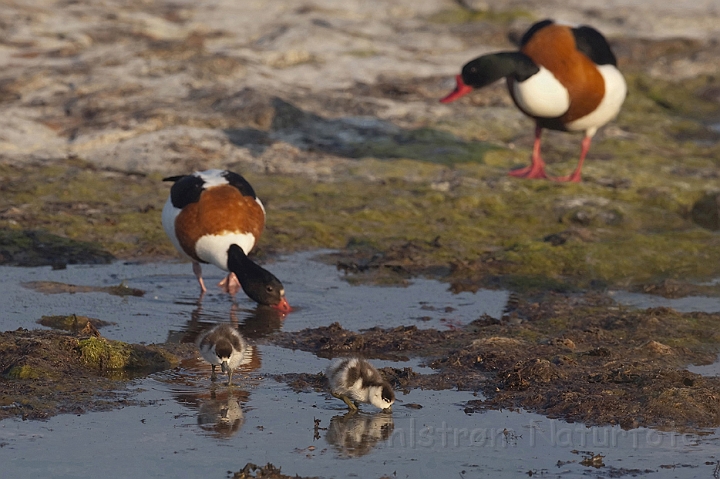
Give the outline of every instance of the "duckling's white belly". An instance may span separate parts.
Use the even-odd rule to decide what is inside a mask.
[[[355,383],[349,386],[346,390],[346,394],[354,400],[361,402],[369,402],[369,388],[362,388],[362,379],[358,379]]]
[[[251,347],[245,346],[239,351],[234,350],[231,355],[228,361],[228,366],[233,370],[239,367],[250,363],[252,359],[253,352]]]
[[[248,364],[252,359],[252,351],[249,347],[244,347],[240,350],[233,350],[228,360],[228,367],[233,370],[244,364]],[[209,363],[217,366],[222,363],[222,359],[217,354],[215,350],[215,345],[201,345],[199,349],[202,357]]]

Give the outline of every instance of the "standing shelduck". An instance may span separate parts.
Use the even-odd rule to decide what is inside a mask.
[[[617,67],[616,58],[602,34],[588,26],[573,27],[557,24],[550,19],[534,23],[522,37],[519,51],[488,54],[472,60],[464,66],[461,75],[456,76],[457,88],[441,100],[444,104],[451,102],[475,89],[484,87],[502,78],[506,78],[508,89],[517,107],[536,122],[534,147],[530,166],[511,171],[509,175],[526,178],[547,178],[540,152],[541,133],[543,128],[564,131],[585,131],[579,162],[572,174],[554,179],[558,181],[581,182],[581,169],[593,137],[599,128],[617,116],[627,94],[626,82]]]
[[[174,182],[162,213],[162,221],[165,231],[176,249],[191,261],[202,292],[206,291],[202,275],[201,263],[212,264],[230,273],[218,284],[226,291],[233,294],[242,288],[249,297],[260,304],[272,306],[287,313],[291,309],[284,295],[284,287],[276,277],[247,257],[264,229],[265,219],[265,209],[250,184],[240,175],[230,171],[213,169],[180,176],[169,177],[163,180]]]

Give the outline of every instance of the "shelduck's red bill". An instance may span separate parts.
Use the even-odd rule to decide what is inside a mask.
[[[465,84],[462,79],[462,75],[457,75],[456,78],[457,85],[454,91],[445,97],[440,100],[441,103],[449,103],[456,100],[465,95],[471,92],[473,88]]]
[[[292,311],[293,310],[291,306],[289,304],[285,297],[283,297],[279,303],[271,307],[278,310],[284,313],[288,313]]]

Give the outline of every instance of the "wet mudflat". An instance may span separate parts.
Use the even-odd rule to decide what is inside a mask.
[[[583,422],[566,422],[567,412],[536,414],[506,400],[554,393],[548,385],[570,388],[588,383],[567,373],[545,348],[563,347],[567,363],[598,355],[573,353],[569,338],[582,353],[589,351],[568,325],[567,341],[530,340],[544,321],[526,300],[498,291],[453,294],[445,283],[419,278],[402,287],[350,285],[336,268],[313,260],[310,253],[284,257],[268,265],[284,278],[295,311],[283,319],[255,309],[244,297],[230,298],[212,291],[199,301],[189,264],[122,264],[69,267],[65,270],[2,267],[3,287],[8,291],[1,327],[8,332],[19,327],[49,329],[33,321],[45,315],[87,315],[104,319],[99,334],[108,339],[162,346],[179,362],[128,382],[128,375],[98,374],[96,380],[115,381],[104,388],[86,390],[84,406],[71,414],[48,415],[47,420],[22,420],[16,404],[2,404],[6,419],[0,421],[0,457],[10,476],[91,477],[102,467],[108,477],[192,474],[208,477],[254,477],[251,464],[272,464],[291,477],[423,477],[429,473],[465,477],[514,477],[518,475],[691,477],[712,475],[717,463],[718,425],[677,414],[678,426],[663,422],[673,414],[645,412],[647,427],[611,423],[603,414],[575,417]],[[394,383],[400,400],[389,415],[367,407],[354,415],[326,392],[321,374],[331,356],[356,352],[369,357]],[[200,330],[220,322],[236,323],[253,344],[252,358],[237,374],[234,388],[209,380],[209,370],[188,343]],[[715,379],[680,370],[677,374],[691,398],[711,393]],[[605,298],[604,310],[617,310],[616,319],[655,316],[660,323],[666,319],[661,310],[630,310]],[[698,347],[672,347],[672,365],[700,358]],[[507,371],[486,369],[466,359],[471,350],[486,357],[485,363],[509,364]],[[631,353],[633,348],[610,344],[603,365]],[[601,391],[622,398],[623,382],[610,378]],[[108,288],[118,284],[146,292],[142,295],[113,295]],[[58,283],[100,288],[96,292],[58,291]],[[642,348],[627,360],[639,372],[646,367]],[[553,316],[562,317],[560,303],[582,309],[578,299],[553,302]],[[512,369],[532,356],[542,368]],[[653,346],[656,362],[663,364],[662,347]],[[713,362],[711,348],[704,348],[703,362]],[[549,381],[539,381],[549,369],[557,374]],[[36,289],[42,282],[53,282],[55,289]],[[220,280],[220,272],[208,270],[210,280]],[[394,342],[394,355],[381,351]],[[323,346],[312,346],[322,331]],[[690,319],[672,312],[677,323]]]
[[[589,1],[491,2],[436,0],[269,2],[106,2],[37,0],[4,5],[0,85],[0,191],[0,326],[0,461],[4,475],[54,477],[189,475],[212,477],[292,477],[457,477],[576,476],[718,477],[719,384],[717,371],[719,275],[717,169],[720,156],[718,12],[711,2],[604,4]],[[598,133],[579,185],[516,181],[506,171],[528,164],[534,130],[499,83],[450,106],[438,103],[464,62],[487,51],[511,49],[530,23],[549,16],[575,24],[592,23],[609,37],[631,91],[618,119]],[[166,260],[175,254],[160,228],[160,210],[168,192],[162,177],[211,167],[232,168],[247,176],[269,209],[266,232],[253,253],[263,263],[280,254],[331,247],[330,266],[296,254],[267,265],[285,282],[295,312],[286,318],[213,292],[200,299],[188,264],[122,262],[140,259]],[[355,353],[372,358],[393,383],[401,398],[390,417],[367,409],[352,417],[327,394],[322,373],[330,357]],[[192,340],[202,329],[221,322],[235,323],[253,344],[253,355],[232,391],[208,380],[209,368],[197,359]],[[579,137],[548,131],[543,149],[553,175],[570,171],[577,158]]]

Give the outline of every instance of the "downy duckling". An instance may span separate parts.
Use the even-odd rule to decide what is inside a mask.
[[[359,358],[338,358],[329,365],[325,373],[329,381],[331,394],[346,403],[351,411],[358,410],[358,403],[369,403],[383,410],[389,411],[395,400],[395,395],[390,385],[382,376],[379,371],[366,360]]]
[[[231,385],[233,370],[242,364],[247,362],[246,356],[249,351],[248,345],[237,329],[228,324],[221,324],[214,327],[200,335],[197,340],[197,345],[203,358],[212,365],[211,380],[216,380],[216,366],[221,366],[222,372],[228,374],[228,385]]]

